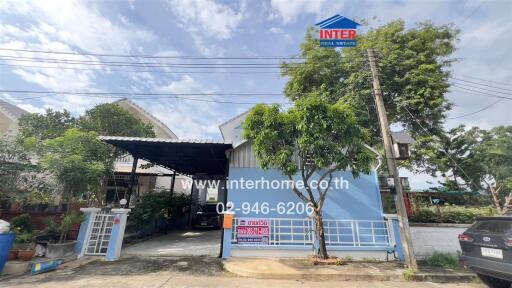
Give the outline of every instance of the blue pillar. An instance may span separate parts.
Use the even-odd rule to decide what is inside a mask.
[[[128,213],[132,209],[112,209],[111,212],[114,213],[114,222],[112,228],[112,232],[109,240],[106,258],[107,261],[114,261],[120,258],[122,246],[126,224]]]
[[[231,257],[231,245],[232,229],[230,228],[228,229],[224,229],[223,233],[224,233],[223,237],[223,241],[222,246],[223,244],[222,254],[222,258],[225,259]]]
[[[388,221],[388,226],[391,230],[390,235],[392,239],[392,244],[395,244],[395,250],[398,257],[401,261],[404,261],[405,259],[402,246],[402,242],[400,232],[400,225],[397,214],[385,214],[384,216]]]
[[[97,213],[102,210],[99,208],[81,208],[80,211],[84,213],[85,219],[81,224],[75,247],[75,252],[78,256],[79,258],[84,256],[85,248],[85,244],[87,240],[86,238],[89,233],[88,232],[91,226],[96,214]]]

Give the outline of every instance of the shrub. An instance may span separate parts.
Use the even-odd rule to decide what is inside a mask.
[[[162,219],[166,219],[167,210],[169,206],[169,192],[154,192],[143,195],[132,210],[129,217],[131,228],[141,229]],[[190,197],[182,194],[177,194],[173,196],[171,208],[171,215],[175,216],[182,213],[180,208],[188,206],[190,202]]]
[[[19,232],[29,233],[33,232],[34,228],[34,226],[31,218],[29,214],[22,214],[20,215],[15,217],[11,219],[10,223],[14,230],[21,231]]]
[[[417,271],[413,269],[409,268],[403,271],[403,276],[406,281],[412,281],[414,276],[415,274],[416,276]]]
[[[499,214],[495,209],[491,207],[473,208],[469,208],[461,206],[431,206],[421,208],[418,213],[410,218],[410,222],[423,223],[446,223],[469,224],[473,223],[477,217],[490,216],[497,215]]]
[[[425,259],[426,262],[429,266],[446,268],[450,268],[454,269],[459,267],[459,261],[457,257],[453,255],[448,253],[438,252],[434,252],[433,254]]]

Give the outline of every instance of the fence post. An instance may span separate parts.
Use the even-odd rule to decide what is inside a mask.
[[[232,233],[234,218],[234,212],[228,211],[227,210],[224,214],[223,225],[223,240],[221,246],[222,244],[222,253],[221,257],[224,259],[231,257],[231,249]]]
[[[112,232],[109,240],[106,257],[106,261],[112,261],[116,260],[120,257],[126,224],[128,214],[132,209],[112,209],[111,211],[114,215],[114,222],[112,228]]]
[[[388,229],[391,229],[388,233],[389,236],[390,234],[390,245],[392,245],[397,253],[399,259],[403,261],[405,259],[404,254],[402,249],[402,245],[399,244],[401,243],[400,230],[398,216],[395,214],[385,214],[384,217],[386,220],[388,224]]]
[[[88,240],[90,236],[91,227],[95,217],[98,212],[101,211],[101,208],[80,208],[79,210],[85,214],[85,219],[80,225],[79,232],[76,243],[75,248],[75,252],[78,256],[77,257],[79,258],[84,256]]]

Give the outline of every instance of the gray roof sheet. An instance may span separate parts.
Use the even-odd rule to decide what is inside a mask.
[[[393,142],[398,143],[411,144],[416,142],[409,134],[404,131],[399,131],[401,132],[391,132],[391,137],[393,138]]]
[[[107,140],[124,141],[140,142],[167,143],[180,143],[203,144],[224,144],[231,145],[232,143],[219,140],[213,140],[191,139],[180,139],[158,138],[154,138],[134,137],[112,136],[99,136],[99,139],[107,141]]]
[[[16,118],[16,119],[20,117],[25,114],[28,114],[29,112],[22,109],[17,106],[5,101],[1,100],[0,101],[0,106],[5,110]]]

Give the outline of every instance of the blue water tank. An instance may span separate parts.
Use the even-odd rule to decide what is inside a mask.
[[[0,236],[0,273],[1,273],[4,267],[8,257],[9,252],[14,242],[15,238],[15,234],[13,233],[1,233]]]

